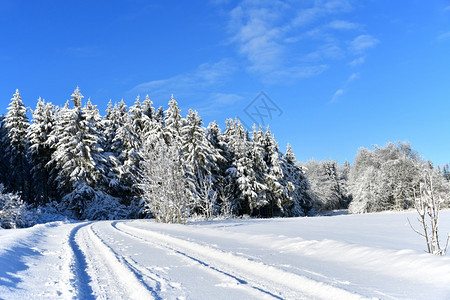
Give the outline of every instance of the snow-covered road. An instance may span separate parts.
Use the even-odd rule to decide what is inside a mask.
[[[158,224],[147,220],[111,221],[68,223],[56,222],[25,229],[0,231],[0,299],[56,298],[71,299],[225,299],[356,299],[370,297],[385,299],[445,299],[450,297],[450,258],[437,257],[423,253],[423,242],[407,225],[406,217],[414,218],[412,213],[390,213],[352,216],[258,220],[230,220],[194,223],[189,225]],[[450,211],[443,212],[442,229],[450,225]]]

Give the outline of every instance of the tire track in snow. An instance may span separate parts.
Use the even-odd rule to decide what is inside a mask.
[[[74,262],[71,266],[72,273],[74,274],[74,278],[72,284],[76,293],[78,298],[83,299],[95,299],[92,288],[89,284],[91,280],[90,276],[86,271],[87,267],[87,263],[86,258],[76,241],[75,238],[80,229],[87,226],[91,224],[90,221],[89,223],[81,224],[77,226],[72,229],[69,235],[69,244],[73,254],[73,258]]]
[[[122,234],[140,241],[140,242],[144,242],[147,244],[151,244],[161,249],[169,249],[174,253],[197,263],[202,266],[234,280],[245,287],[252,289],[256,291],[264,296],[270,296],[270,298],[280,299],[282,300],[283,298],[259,287],[255,286],[251,286],[249,282],[235,275],[228,273],[209,264],[188,254],[173,248],[169,247],[166,245],[162,245],[158,243],[152,242],[130,233],[117,228],[117,221],[110,224],[114,229]],[[150,272],[150,270],[146,269]]]
[[[84,253],[87,264],[87,272],[91,279],[92,288],[95,298],[108,299],[114,298],[123,299],[158,299],[157,295],[147,288],[149,287],[141,281],[133,270],[111,250],[92,229],[93,224],[90,223],[79,228],[76,242],[79,246],[79,249]]]
[[[279,294],[288,297],[315,297],[325,299],[360,299],[364,297],[345,290],[295,274],[265,264],[260,262],[251,261],[243,257],[241,257],[206,246],[167,235],[152,231],[137,228],[130,226],[124,222],[117,222],[110,224],[118,230],[145,241],[151,244],[155,244],[164,247],[193,260],[213,270],[233,278],[250,287],[275,298],[281,298],[270,291],[275,291]]]
[[[154,299],[160,300],[164,299],[157,293],[161,291],[162,284],[167,283],[163,279],[159,277],[146,268],[141,266],[135,261],[130,257],[126,257],[119,254],[110,246],[102,239],[98,231],[94,230],[93,226],[89,227],[92,231],[105,247],[107,247],[111,253],[115,256],[115,258],[131,271],[134,275],[147,289],[152,295]],[[145,282],[145,279],[149,279],[154,282],[156,287],[154,288]]]

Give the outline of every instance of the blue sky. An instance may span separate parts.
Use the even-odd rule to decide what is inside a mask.
[[[321,1],[233,1],[222,0],[200,1],[44,1],[1,0],[0,9],[0,113],[4,113],[16,88],[20,90],[25,105],[34,107],[38,96],[62,106],[78,84],[86,98],[90,97],[103,113],[109,100],[118,101],[123,98],[128,105],[132,105],[136,96],[149,94],[155,105],[166,107],[172,93],[186,115],[188,108],[197,109],[206,124],[216,119],[223,129],[225,119],[237,117],[250,126],[254,120],[270,126],[283,152],[288,141],[292,144],[298,160],[323,159],[353,160],[359,147],[369,147],[373,144],[383,145],[389,141],[409,141],[425,158],[440,164],[449,162],[450,137],[447,133],[450,123],[450,1],[325,0]]]

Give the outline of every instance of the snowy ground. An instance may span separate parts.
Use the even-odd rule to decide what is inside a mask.
[[[337,299],[379,298],[384,299],[450,299],[450,257],[437,257],[424,253],[424,241],[408,227],[407,216],[415,224],[415,212],[284,219],[230,220],[193,223],[189,225],[177,225],[159,224],[146,220],[67,223],[57,222],[16,230],[0,230],[0,299],[74,298],[131,299],[308,299],[314,298]],[[450,231],[450,210],[441,213],[441,233]]]

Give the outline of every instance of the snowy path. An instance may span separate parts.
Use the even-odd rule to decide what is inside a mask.
[[[422,253],[423,243],[405,226],[407,213],[353,216],[260,220],[233,220],[195,223],[190,225],[171,225],[142,220],[66,223],[56,222],[25,229],[0,231],[0,299],[10,299],[212,299],[358,299],[362,298],[399,299],[448,299],[450,295],[450,257],[436,257]],[[450,228],[450,211],[445,211],[441,228]]]

